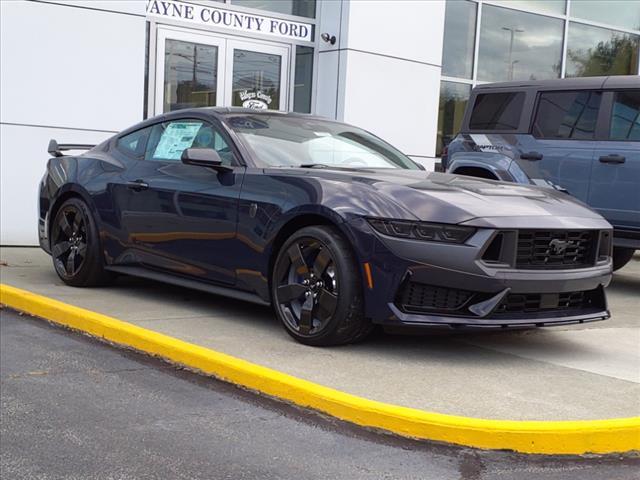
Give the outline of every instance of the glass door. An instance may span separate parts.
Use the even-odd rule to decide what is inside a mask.
[[[226,40],[218,37],[164,28],[158,28],[158,44],[156,62],[156,83],[155,110],[156,114],[187,108],[224,105],[224,77],[221,73],[225,64]]]
[[[289,69],[290,47],[261,41],[243,41],[216,35],[203,34],[165,27],[159,27],[157,33],[156,79],[155,90],[155,113],[159,114],[181,109],[211,106],[235,106],[258,109],[287,110],[289,93]]]
[[[287,110],[288,101],[289,83],[288,73],[289,47],[242,41],[228,40],[226,68],[226,93],[225,104],[232,106],[259,109]]]

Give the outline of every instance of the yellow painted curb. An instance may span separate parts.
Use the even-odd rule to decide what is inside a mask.
[[[640,449],[640,417],[583,421],[509,421],[480,419],[432,413],[370,400],[332,389],[196,345],[192,344],[106,316],[0,283],[0,302],[10,307],[127,347],[146,352],[195,369],[222,379],[304,407],[308,407],[359,425],[382,429],[404,436],[486,449],[506,449],[525,453],[548,454],[571,454],[628,452]]]

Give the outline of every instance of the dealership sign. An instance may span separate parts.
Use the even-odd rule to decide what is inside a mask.
[[[207,6],[172,0],[148,0],[146,9],[147,15],[159,18],[186,21],[206,25],[226,28],[251,33],[256,33],[297,40],[311,41],[313,25],[304,23],[224,9],[212,6]]]

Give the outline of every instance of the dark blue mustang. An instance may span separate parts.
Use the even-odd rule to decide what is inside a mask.
[[[566,195],[551,190],[427,172],[391,146],[362,129],[310,116],[237,109],[204,108],[179,111],[146,120],[96,146],[49,144],[52,157],[40,186],[39,231],[41,247],[52,255],[56,272],[68,285],[83,286],[103,284],[119,273],[141,276],[264,304],[272,304],[288,333],[301,342],[314,345],[349,343],[364,338],[376,323],[391,326],[498,327],[548,325],[608,318],[604,289],[611,276],[611,227],[601,216]],[[64,156],[62,150],[86,147],[90,151],[78,156]]]

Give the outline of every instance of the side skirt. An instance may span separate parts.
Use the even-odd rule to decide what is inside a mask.
[[[173,275],[146,269],[141,267],[125,266],[105,266],[105,269],[114,272],[153,280],[192,289],[245,301],[264,306],[269,306],[270,302],[265,301],[256,294],[238,290],[231,288],[218,286],[189,279]]]

